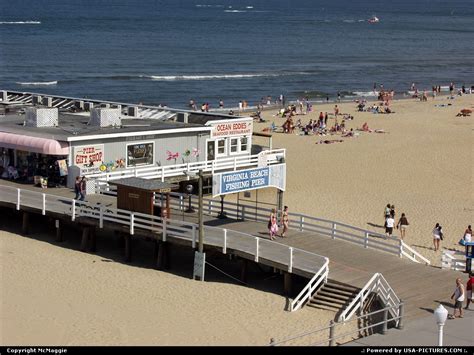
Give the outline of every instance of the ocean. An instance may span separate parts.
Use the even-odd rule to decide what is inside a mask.
[[[186,107],[190,98],[199,103],[208,102],[215,108],[221,98],[227,106],[237,106],[238,100],[247,100],[251,105],[270,95],[274,100],[283,93],[289,101],[305,96],[312,100],[335,96],[339,92],[346,98],[370,95],[374,85],[405,93],[413,82],[420,88],[429,88],[433,85],[448,85],[453,81],[457,86],[474,84],[474,0],[335,0],[134,0],[0,0],[0,88],[4,89],[93,98],[131,103],[162,104],[178,108]],[[367,22],[374,16],[381,20],[377,23]]]

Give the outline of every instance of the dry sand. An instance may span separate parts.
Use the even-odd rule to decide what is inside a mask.
[[[463,108],[474,108],[474,95],[466,95],[449,101],[446,96],[422,102],[411,99],[393,101],[394,114],[375,114],[356,111],[356,103],[339,103],[340,113],[349,113],[356,119],[346,122],[347,129],[361,127],[366,121],[371,129],[384,129],[386,134],[359,132],[360,136],[352,138],[342,138],[338,135],[324,137],[277,133],[273,134],[273,147],[287,148],[287,187],[283,202],[292,211],[351,224],[360,227],[383,232],[383,212],[387,203],[394,204],[397,212],[396,221],[404,211],[410,224],[405,241],[436,265],[440,265],[441,252],[434,253],[431,232],[437,222],[443,226],[445,239],[440,246],[447,248],[458,248],[457,244],[468,224],[472,224],[474,208],[473,201],[473,123],[474,117],[454,117]],[[317,119],[320,111],[334,113],[334,103],[313,106],[313,112],[308,115],[295,116],[305,124],[312,118]],[[280,127],[285,120],[274,116],[274,111],[267,111],[262,115],[268,122],[256,124],[255,131],[260,131],[273,122]],[[344,143],[324,144],[314,144],[325,139],[343,139]],[[254,144],[268,144],[265,138],[254,139]],[[328,126],[334,125],[334,116],[330,116]],[[449,103],[453,106],[439,107],[434,106]],[[274,194],[269,197],[267,192],[267,200],[275,199]],[[259,192],[259,199],[265,194]]]
[[[297,333],[327,325],[334,316],[333,312],[319,311],[309,308],[294,312],[285,311],[286,299],[271,290],[267,291],[233,284],[227,279],[220,281],[218,275],[213,277],[214,281],[202,282],[190,280],[192,265],[187,265],[187,275],[181,276],[174,271],[181,269],[176,260],[171,273],[158,271],[151,268],[151,254],[147,255],[149,264],[135,262],[130,265],[114,261],[115,257],[89,254],[74,250],[79,244],[79,237],[69,237],[66,243],[52,245],[52,236],[37,234],[27,238],[3,230],[0,234],[1,295],[0,312],[0,344],[5,345],[267,345],[270,338],[281,339]],[[110,250],[114,248],[99,246],[99,250]],[[217,274],[208,268],[207,274]]]
[[[79,238],[70,237],[66,244],[54,245],[52,237],[40,234],[24,237],[1,230],[0,256],[1,274],[0,343],[4,345],[194,345],[266,345],[271,337],[278,339],[328,324],[335,314],[308,308],[292,313],[285,311],[286,300],[283,296],[257,288],[245,287],[227,282],[209,281],[204,283],[190,280],[190,266],[185,274],[161,272],[136,262],[130,265],[115,261],[121,258],[78,252]],[[443,247],[455,247],[467,224],[473,223],[473,171],[472,118],[459,118],[454,116],[462,107],[473,107],[474,95],[449,101],[445,97],[424,103],[407,100],[392,103],[396,114],[382,115],[355,112],[355,103],[340,103],[341,111],[353,114],[356,120],[347,122],[348,128],[360,127],[366,121],[371,128],[385,129],[388,134],[362,133],[358,138],[343,138],[345,143],[316,145],[317,141],[334,137],[303,136],[284,134],[274,134],[274,146],[287,148],[288,175],[285,202],[294,211],[341,221],[362,227],[370,227],[369,223],[381,225],[384,206],[388,203],[395,204],[398,215],[405,211],[410,222],[406,241],[435,263],[439,263],[440,255],[432,250],[431,230],[437,221],[443,225],[446,237]],[[305,123],[321,111],[332,111],[334,104],[315,106],[313,115],[301,116]],[[263,117],[280,125],[283,120],[266,111]],[[452,107],[434,107],[434,104],[452,102]],[[257,124],[258,131],[269,124]]]

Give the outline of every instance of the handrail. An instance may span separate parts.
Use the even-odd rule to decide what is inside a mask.
[[[329,259],[325,258],[326,260],[322,267],[318,271],[303,289],[298,295],[292,302],[290,306],[290,311],[295,311],[302,307],[312,296],[314,292],[322,282],[324,285],[327,281],[329,269],[328,267],[329,263]]]
[[[319,327],[319,328],[276,341],[272,338],[269,346],[277,346],[294,340],[299,339],[329,330],[329,335],[322,340],[309,345],[319,345],[328,342],[331,346],[335,339],[346,337],[355,333],[359,333],[363,330],[369,329],[384,324],[384,328],[389,322],[397,321],[399,327],[401,327],[401,321],[403,317],[403,312],[400,311],[403,306],[403,302],[400,301],[398,304],[387,306],[379,310],[361,315],[350,320],[333,322],[332,320],[328,326]],[[342,334],[334,335],[334,330],[336,326],[342,326],[350,322],[354,322],[383,312],[385,317],[382,321],[363,327],[357,327],[357,329]],[[386,312],[392,313],[392,318],[385,318]],[[393,317],[394,310],[398,310],[398,315]]]
[[[73,221],[80,216],[99,220],[99,228],[103,228],[104,221],[126,226],[130,231],[133,236],[138,228],[162,233],[164,241],[168,237],[182,238],[192,241],[194,247],[199,228],[198,224],[176,220],[125,210],[109,208],[101,204],[95,204],[38,192],[0,185],[0,200],[13,204],[19,211],[24,205],[42,212],[51,211],[55,213],[61,213],[71,217]],[[259,238],[249,234],[229,230],[217,227],[203,226],[207,231],[205,240],[206,244],[222,247],[224,252],[232,242],[232,248],[255,256],[255,260],[258,261],[259,256],[276,254],[279,263],[286,266],[291,273],[295,263],[299,263],[298,254],[304,253],[305,257],[301,259],[304,263],[300,270],[311,273],[317,270],[321,270],[320,264],[328,265],[328,259],[323,256],[283,244]],[[218,230],[217,236],[210,230]],[[235,238],[239,238],[239,243],[235,243]],[[313,260],[307,257],[309,255],[317,260]]]
[[[340,321],[345,321],[351,318],[354,313],[358,310],[362,308],[366,299],[371,292],[376,292],[384,303],[393,306],[397,303],[400,303],[400,300],[391,287],[385,279],[381,273],[375,273],[372,277],[361,290],[358,294],[345,309],[340,315],[338,319]],[[394,314],[394,316],[398,316],[398,314]]]
[[[290,225],[290,229],[305,231],[312,231],[322,235],[328,236],[334,239],[340,239],[361,245],[365,248],[369,248],[384,251],[401,257],[405,257],[414,262],[420,263],[420,260],[427,265],[431,264],[429,260],[423,256],[399,238],[393,236],[389,237],[381,233],[368,230],[337,221],[330,220],[298,213],[289,213]],[[255,206],[247,204],[224,201],[224,210],[229,217],[234,217],[245,220],[246,218],[258,221],[266,222],[271,209],[263,207],[259,207],[257,211]],[[208,208],[205,208],[204,213],[211,214],[214,212],[220,212],[220,201],[210,198],[204,198],[204,202],[208,204]],[[177,193],[171,193],[170,196],[180,198],[182,202],[188,195]],[[183,208],[183,202],[179,203],[171,198],[171,205],[179,208]],[[193,207],[198,207],[195,196],[191,195],[191,202]],[[327,223],[327,226],[323,225],[317,222]],[[376,239],[369,238],[374,236]]]
[[[443,250],[443,252],[441,256],[441,268],[444,269],[450,269],[456,271],[461,271],[465,270],[466,266],[466,260],[464,254],[458,251],[456,255],[453,254],[446,250]],[[461,258],[457,258],[456,256],[461,256]]]
[[[142,177],[148,179],[160,179],[164,180],[165,177],[169,177],[183,175],[187,175],[184,173],[193,172],[197,173],[200,169],[206,172],[213,172],[228,170],[238,170],[243,167],[257,167],[259,163],[258,154],[246,155],[234,157],[228,157],[215,160],[209,160],[186,163],[172,165],[145,167],[128,168],[112,172],[94,173],[85,176],[90,179],[104,179],[107,181],[125,177]],[[285,157],[287,149],[281,148],[277,149],[267,150],[267,165],[283,164],[277,156]]]

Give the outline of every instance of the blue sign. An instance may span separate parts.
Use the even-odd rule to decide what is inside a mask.
[[[267,167],[265,168],[261,168],[222,174],[220,181],[221,189],[221,194],[225,194],[260,188],[264,187],[269,186],[270,169]]]

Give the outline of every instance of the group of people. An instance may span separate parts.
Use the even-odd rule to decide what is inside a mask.
[[[278,226],[276,210],[277,209],[273,208],[269,218],[268,224],[267,226],[269,233],[270,240],[275,240],[279,230],[279,226]],[[281,214],[281,225],[283,226],[283,230],[281,234],[282,239],[283,238],[287,237],[285,235],[288,230],[289,226],[288,206],[284,206],[284,208]]]
[[[400,230],[400,237],[403,241],[404,237],[405,239],[407,227],[409,226],[409,223],[405,213],[402,213],[398,221],[395,226],[395,216],[396,214],[395,209],[395,205],[391,204],[387,204],[384,211],[384,215],[385,223],[384,223],[386,235],[389,237],[391,237],[393,233],[393,229],[396,225],[396,229]]]

